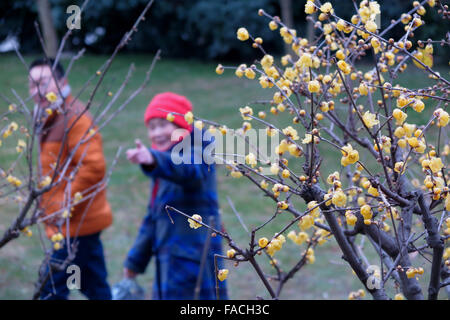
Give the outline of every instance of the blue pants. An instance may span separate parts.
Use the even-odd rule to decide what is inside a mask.
[[[78,247],[75,259],[68,265],[77,265],[80,269],[80,290],[89,300],[111,300],[111,294],[110,288],[106,280],[107,276],[106,266],[103,251],[103,247],[100,238],[100,233],[78,237]],[[41,299],[62,300],[68,298],[69,292],[67,285],[67,280],[73,273],[67,273],[65,269],[61,271],[52,273],[52,278],[47,281],[41,293]],[[67,256],[67,250],[65,246],[59,250],[54,252],[52,256],[52,260],[62,262]],[[56,294],[53,290],[52,280],[53,278],[54,287]]]

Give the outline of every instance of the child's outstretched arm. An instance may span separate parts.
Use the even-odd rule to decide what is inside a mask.
[[[197,164],[194,163],[194,155],[196,152],[201,154],[202,150],[195,150],[197,149],[192,150],[189,164],[182,163],[178,164],[173,163],[170,153],[147,148],[138,140],[136,140],[136,148],[127,150],[127,157],[129,161],[136,164],[140,164],[143,171],[147,176],[155,178],[161,178],[169,180],[179,184],[190,184],[198,182],[206,178],[208,174],[209,168],[205,163]]]
[[[135,139],[136,148],[130,149],[127,150],[126,154],[129,161],[135,164],[150,165],[152,165],[154,162],[152,155],[139,139]]]

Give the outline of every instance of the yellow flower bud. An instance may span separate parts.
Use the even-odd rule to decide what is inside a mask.
[[[314,93],[316,93],[320,91],[320,84],[317,80],[313,80],[308,83],[308,88],[309,92]]]
[[[224,281],[227,278],[229,271],[228,269],[222,269],[218,271],[218,276],[217,276],[220,281]]]
[[[224,67],[220,64],[219,63],[215,70],[216,73],[220,75],[223,74],[224,70]]]
[[[200,215],[196,214],[194,214],[193,216],[192,214],[192,219],[191,218],[188,219],[189,227],[195,229],[200,228],[202,226],[201,224],[196,221],[198,221],[201,222],[202,222],[202,217]]]
[[[246,41],[249,37],[249,34],[246,28],[245,28],[242,27],[237,30],[237,38],[242,41]]]
[[[185,121],[189,124],[189,125],[193,123],[194,119],[193,113],[190,111],[188,111],[184,116]]]

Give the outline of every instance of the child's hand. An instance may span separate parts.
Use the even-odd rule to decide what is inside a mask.
[[[146,147],[142,145],[141,141],[138,138],[135,142],[136,144],[136,148],[130,149],[127,150],[126,154],[129,161],[135,164],[142,164],[149,165],[153,164],[154,160],[153,156],[152,155]]]

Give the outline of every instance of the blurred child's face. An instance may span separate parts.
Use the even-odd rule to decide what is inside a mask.
[[[45,95],[50,92],[58,94],[58,90],[57,83],[52,75],[51,68],[47,65],[39,65],[32,68],[29,73],[29,92],[33,99],[36,104],[43,108],[49,107],[50,103],[46,98]],[[63,81],[59,79],[58,84],[61,89],[63,85]]]
[[[171,137],[174,130],[180,128],[173,123],[165,119],[159,118],[154,118],[149,121],[147,126],[149,139],[156,148],[160,150],[166,150],[170,148],[174,141],[171,141]]]

